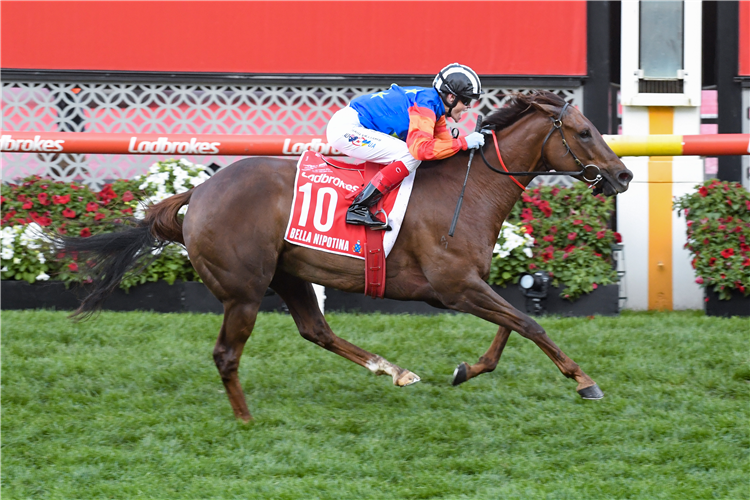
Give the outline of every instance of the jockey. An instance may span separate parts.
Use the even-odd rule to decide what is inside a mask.
[[[437,160],[449,157],[461,150],[478,148],[485,143],[482,133],[474,132],[464,137],[454,138],[446,123],[449,116],[457,123],[474,99],[478,99],[483,93],[478,75],[466,66],[454,62],[442,69],[434,79],[432,88],[392,86],[384,91],[358,97],[352,100],[349,105],[335,113],[327,126],[327,140],[330,145],[343,153],[356,159],[386,164],[357,196],[348,210],[346,218],[347,223],[383,229],[388,224],[375,217],[369,209],[420,165],[421,161]]]

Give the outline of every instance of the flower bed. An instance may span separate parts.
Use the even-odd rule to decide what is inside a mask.
[[[540,186],[523,195],[511,212],[499,236],[491,264],[490,284],[506,286],[517,282],[522,273],[546,270],[552,278],[552,285],[562,287],[561,297],[574,301],[585,293],[589,293],[601,286],[616,283],[617,275],[612,263],[612,245],[621,242],[621,236],[608,227],[613,208],[613,201],[601,195],[593,196],[584,183],[577,183],[572,187]]]
[[[696,282],[704,288],[710,288],[723,300],[729,300],[735,290],[746,297],[750,295],[750,193],[738,183],[721,182],[714,179],[704,183],[694,192],[676,199],[674,206],[679,213],[684,213],[687,223],[687,247],[693,257],[692,264],[697,276]]]
[[[119,180],[105,186],[100,192],[92,191],[87,186],[76,183],[55,182],[35,176],[24,179],[18,184],[2,184],[0,196],[3,216],[0,220],[2,231],[1,276],[3,280],[44,281],[52,279],[70,283],[87,282],[87,277],[76,254],[66,255],[57,251],[45,236],[45,231],[54,228],[57,233],[85,237],[111,231],[124,224],[134,224],[134,217],[142,216],[145,205],[188,190],[209,178],[202,167],[183,160],[169,160],[151,165],[148,175],[132,180]],[[182,245],[172,244],[165,247],[152,264],[139,272],[126,276],[121,285],[126,290],[134,285],[164,280],[171,284],[176,280],[199,281]]]

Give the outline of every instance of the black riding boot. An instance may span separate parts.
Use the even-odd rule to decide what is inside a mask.
[[[387,222],[377,219],[369,209],[373,206],[382,198],[383,193],[376,188],[372,183],[368,183],[368,185],[357,195],[352,204],[347,211],[346,218],[346,224],[363,225],[370,227],[383,227]]]

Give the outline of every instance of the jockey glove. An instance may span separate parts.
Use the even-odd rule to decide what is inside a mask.
[[[473,132],[466,136],[466,140],[468,149],[475,149],[480,147],[484,145],[484,135],[479,132]]]

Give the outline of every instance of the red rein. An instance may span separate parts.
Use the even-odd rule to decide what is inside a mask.
[[[492,134],[497,155],[500,163],[505,172],[509,172],[503,161],[500,152],[495,132],[493,129]],[[524,191],[527,189],[512,175],[510,177],[513,182],[517,185]]]

